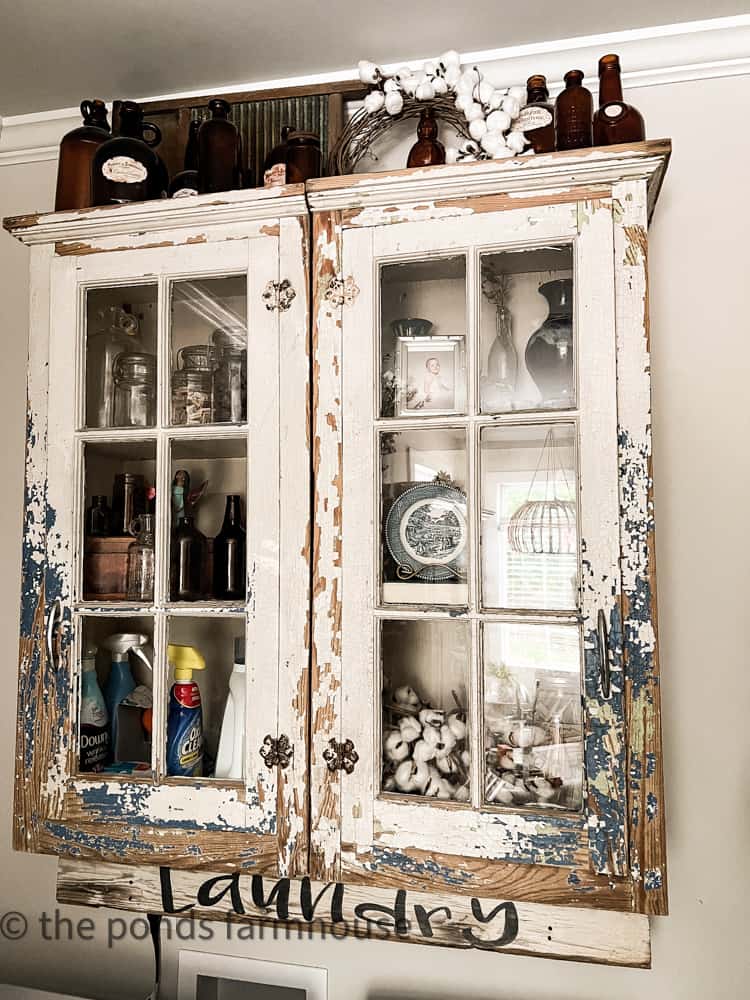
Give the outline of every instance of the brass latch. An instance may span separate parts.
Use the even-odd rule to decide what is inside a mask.
[[[344,770],[348,775],[352,773],[359,758],[352,741],[348,739],[341,743],[337,742],[334,738],[329,741],[328,747],[323,753],[323,758],[326,762],[328,769],[333,772],[337,770]]]
[[[269,733],[264,739],[263,744],[259,751],[266,765],[270,770],[279,765],[284,770],[289,764],[293,754],[293,747],[287,736],[283,734],[277,739],[272,738]]]

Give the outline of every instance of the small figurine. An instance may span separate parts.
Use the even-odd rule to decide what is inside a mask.
[[[446,162],[445,148],[438,140],[438,125],[432,108],[426,107],[421,112],[417,132],[418,140],[410,150],[407,162],[407,168],[419,167],[442,164]]]

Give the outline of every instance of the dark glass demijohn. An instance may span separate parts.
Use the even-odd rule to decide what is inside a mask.
[[[573,336],[573,280],[568,278],[549,281],[539,286],[539,291],[549,303],[549,313],[543,324],[529,339],[525,352],[526,367],[541,393],[543,405],[560,408],[572,404],[574,396]]]
[[[579,70],[572,70],[565,74],[565,89],[558,95],[556,103],[556,144],[558,150],[566,150],[591,147],[593,143],[592,128],[593,104],[591,92],[582,85],[583,73]]]
[[[555,148],[555,136],[554,105],[550,103],[545,75],[533,75],[527,79],[527,102],[513,125],[513,131],[522,131],[536,154],[552,152]]]
[[[142,201],[160,197],[165,193],[165,173],[163,163],[152,147],[158,145],[161,140],[161,132],[157,126],[143,120],[143,111],[137,103],[123,100],[119,109],[119,132],[100,147],[96,152],[93,163],[93,197],[95,205],[103,205]]]
[[[182,197],[198,194],[198,132],[201,122],[193,120],[190,124],[184,159],[184,169],[173,177],[169,186],[169,197]]]
[[[170,596],[172,601],[197,601],[205,596],[202,589],[203,571],[206,548],[206,537],[195,527],[193,515],[183,514],[173,536],[170,581]]]
[[[645,139],[645,125],[643,117],[636,108],[623,102],[619,59],[618,55],[610,54],[602,57],[599,61],[599,107],[593,119],[593,142],[598,146],[641,141]]]
[[[55,207],[56,211],[81,209],[92,206],[92,162],[95,154],[99,147],[110,138],[110,128],[107,118],[107,110],[103,101],[96,99],[92,101],[84,100],[80,106],[84,124],[76,128],[66,134],[61,141],[58,168]]]
[[[215,599],[244,601],[246,596],[245,537],[245,532],[241,524],[241,500],[239,495],[227,495],[225,513],[221,530],[214,540],[213,553],[213,591]]]
[[[230,104],[222,99],[216,98],[208,102],[212,117],[203,121],[198,132],[198,179],[199,193],[214,193],[237,189],[241,187],[240,154],[240,141],[237,127],[229,120]]]
[[[445,164],[445,148],[438,140],[438,125],[432,108],[427,107],[421,111],[417,132],[418,140],[410,150],[407,161],[408,168],[442,164]]]
[[[286,183],[290,184],[301,183],[320,176],[322,163],[320,141],[317,133],[294,130],[288,134],[287,143],[286,166]]]

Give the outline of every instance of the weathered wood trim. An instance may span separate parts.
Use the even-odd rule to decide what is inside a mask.
[[[340,771],[329,771],[322,756],[332,738],[341,741],[341,655],[343,439],[342,434],[342,306],[326,295],[332,280],[339,275],[341,264],[341,236],[340,219],[337,213],[318,213],[313,218],[312,335],[312,459],[313,485],[311,671],[311,829],[310,872],[315,878],[327,879],[338,878],[340,859]]]
[[[164,230],[206,226],[217,226],[304,215],[306,211],[303,185],[290,185],[286,187],[264,188],[225,192],[220,195],[209,194],[186,198],[168,199],[84,209],[76,211],[26,215],[3,219],[3,228],[27,245],[73,241],[87,243],[100,237],[137,234],[141,238],[148,234],[160,233]]]
[[[672,150],[670,140],[654,140],[641,143],[505,159],[500,161],[489,161],[317,179],[306,183],[307,199],[312,211],[382,208],[414,203],[419,204],[489,195],[525,198],[534,191],[572,190],[577,188],[611,184],[628,179],[647,179],[649,183],[649,212],[653,206]]]
[[[473,858],[411,848],[402,852],[376,846],[371,851],[357,854],[353,845],[343,844],[342,849],[342,878],[346,883],[387,887],[414,888],[431,893],[446,892],[469,896],[482,893],[521,901],[606,909],[628,912],[632,911],[632,890],[629,878],[613,878],[592,873],[584,855],[581,866],[571,867],[526,864]]]
[[[623,640],[628,723],[627,748],[630,854],[630,868],[634,886],[634,909],[648,914],[668,913],[665,814],[658,647],[652,463],[648,278],[647,195],[643,181],[629,181],[614,187],[615,284],[617,301],[619,458],[621,557],[623,596]]]
[[[650,935],[647,916],[569,908],[483,897],[465,897],[448,893],[435,895],[404,888],[387,889],[312,881],[275,880],[239,874],[212,879],[208,874],[141,867],[136,872],[114,865],[62,861],[58,863],[57,901],[75,905],[98,905],[150,913],[180,913],[197,918],[263,923],[297,932],[302,929],[341,936],[348,935],[502,953],[525,954],[596,963],[646,968],[650,966]]]

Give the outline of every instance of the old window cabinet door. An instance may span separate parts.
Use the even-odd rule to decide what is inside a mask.
[[[500,167],[483,164],[460,177],[459,170],[364,176],[336,186],[336,178],[310,184],[315,252],[313,354],[320,385],[315,403],[315,532],[320,541],[314,560],[312,815],[311,856],[314,874],[378,886],[391,885],[646,912],[665,912],[663,814],[650,830],[643,830],[646,800],[662,804],[658,682],[653,607],[634,592],[653,576],[650,475],[644,455],[650,454],[645,258],[647,220],[668,155],[668,145],[646,144],[636,151],[596,151],[586,178],[568,154]],[[585,776],[583,804],[580,812],[498,806],[485,800],[483,769],[486,629],[515,623],[519,619],[580,629]],[[536,424],[575,425],[579,550],[578,606],[573,613],[488,609],[482,593],[483,497],[480,493],[483,434]],[[556,411],[482,413],[484,357],[480,357],[481,255],[567,245],[574,255],[576,405]],[[386,512],[382,435],[417,434],[420,420],[433,431],[458,429],[465,444],[470,557],[464,607],[389,602],[381,585],[381,530]],[[389,670],[407,652],[390,638],[390,661],[383,664],[384,622],[465,624],[469,726],[472,762],[469,802],[459,804],[399,793],[382,785],[382,740],[389,730],[380,705]],[[466,334],[466,399],[455,412],[411,414],[407,403],[391,417],[381,416],[381,336],[386,336],[383,273],[390,265],[465,258],[466,327],[438,332]],[[440,319],[440,313],[424,313],[426,297],[405,295],[404,315]],[[646,744],[640,717],[627,726],[636,686],[651,730]],[[349,740],[359,758],[350,773],[338,766]],[[646,893],[641,867],[647,856],[651,881]]]
[[[226,196],[134,205],[6,222],[6,227],[32,246],[31,335],[23,597],[14,843],[18,849],[103,860],[287,874],[307,869],[306,807],[308,654],[306,642],[309,599],[307,541],[309,505],[300,481],[307,483],[307,280],[305,272],[307,225],[301,188],[279,192],[237,192]],[[246,635],[247,686],[244,780],[180,779],[166,777],[166,710],[170,681],[166,656],[168,629],[188,617],[206,630],[230,620],[235,632]],[[194,606],[169,603],[170,488],[175,457],[192,453],[204,456],[246,454],[244,480],[237,489],[246,497],[248,599],[232,607],[208,600]],[[78,772],[78,713],[83,623],[106,618],[110,631],[118,622],[148,621],[153,631],[154,736],[151,774],[130,776]],[[157,578],[154,602],[146,607],[85,599],[82,571],[85,449],[134,449],[149,448],[156,479]],[[192,279],[201,284],[233,275],[246,291],[247,421],[238,425],[174,426],[170,423],[170,297],[173,284]],[[153,427],[87,429],[84,396],[86,295],[120,285],[152,288],[159,370],[157,415]],[[282,760],[267,753],[281,736],[289,742]]]

